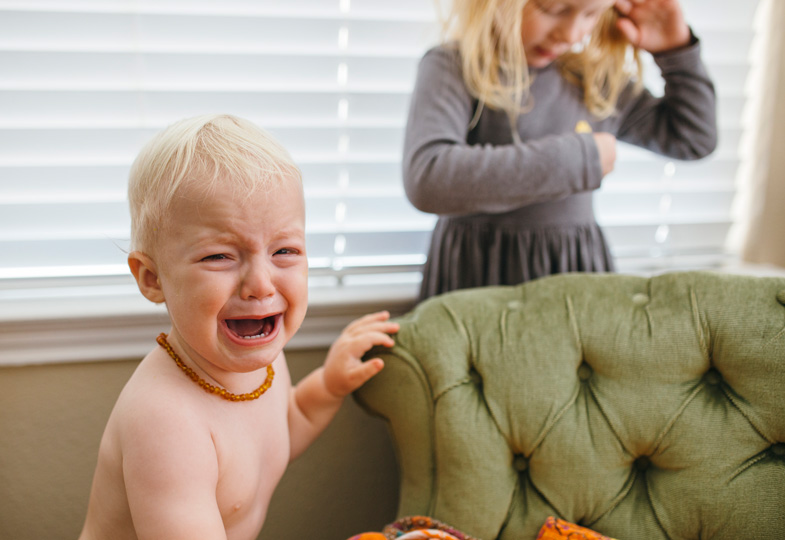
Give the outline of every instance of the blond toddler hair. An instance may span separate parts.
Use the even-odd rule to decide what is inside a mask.
[[[159,133],[143,147],[130,169],[128,195],[131,217],[131,249],[143,251],[154,249],[156,237],[166,225],[166,214],[174,198],[187,190],[188,195],[208,198],[218,189],[231,189],[236,197],[242,199],[257,189],[270,187],[275,179],[291,178],[301,182],[301,173],[285,148],[268,133],[249,121],[228,114],[212,114],[189,118],[176,122]]]

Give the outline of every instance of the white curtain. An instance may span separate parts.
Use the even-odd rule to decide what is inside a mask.
[[[742,259],[747,262],[785,267],[785,185],[785,102],[782,98],[785,93],[785,41],[782,30],[785,19],[785,3],[780,0],[763,0],[758,19],[758,42],[754,48],[751,60],[754,66],[754,74],[750,82],[753,93],[756,87],[762,89],[750,109],[749,124],[754,127],[745,146],[746,157],[740,186],[738,230],[732,241],[740,243]]]

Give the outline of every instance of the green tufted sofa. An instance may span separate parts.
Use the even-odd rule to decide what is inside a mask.
[[[388,420],[402,474],[398,516],[427,515],[483,540],[534,540],[541,525],[551,514],[619,539],[785,539],[785,279],[684,271],[649,278],[614,274],[570,274],[545,278],[514,287],[494,287],[454,292],[427,300],[402,318],[394,349],[371,351],[385,359],[386,368],[354,394],[365,409]]]

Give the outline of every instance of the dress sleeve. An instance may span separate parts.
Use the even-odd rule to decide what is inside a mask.
[[[412,204],[421,211],[445,215],[464,215],[476,213],[499,213],[513,210],[529,204],[558,199],[575,193],[593,190],[600,186],[602,171],[597,148],[592,135],[571,133],[549,136],[540,139],[506,144],[468,144],[467,138],[476,103],[465,87],[459,65],[457,52],[441,47],[430,50],[420,62],[414,91],[412,95],[404,142],[403,177],[407,195]]]
[[[617,134],[618,139],[676,159],[687,160],[698,159],[709,155],[717,146],[716,99],[714,86],[701,60],[699,41],[694,36],[691,44],[676,51],[657,54],[652,57],[660,68],[665,85],[663,97],[654,97],[647,89],[635,96],[630,93],[620,101],[619,109],[622,117]]]

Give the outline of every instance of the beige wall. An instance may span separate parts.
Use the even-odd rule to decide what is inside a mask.
[[[86,507],[101,434],[117,396],[139,360],[0,368],[0,540],[48,540],[75,539],[80,530]],[[274,497],[260,540],[283,540],[309,538],[344,540],[353,533],[376,529],[394,519],[397,500],[397,471],[390,441],[384,423],[366,414],[348,398],[337,418],[317,442],[288,469]],[[287,355],[292,376],[296,380],[322,362],[325,350],[291,351]]]

